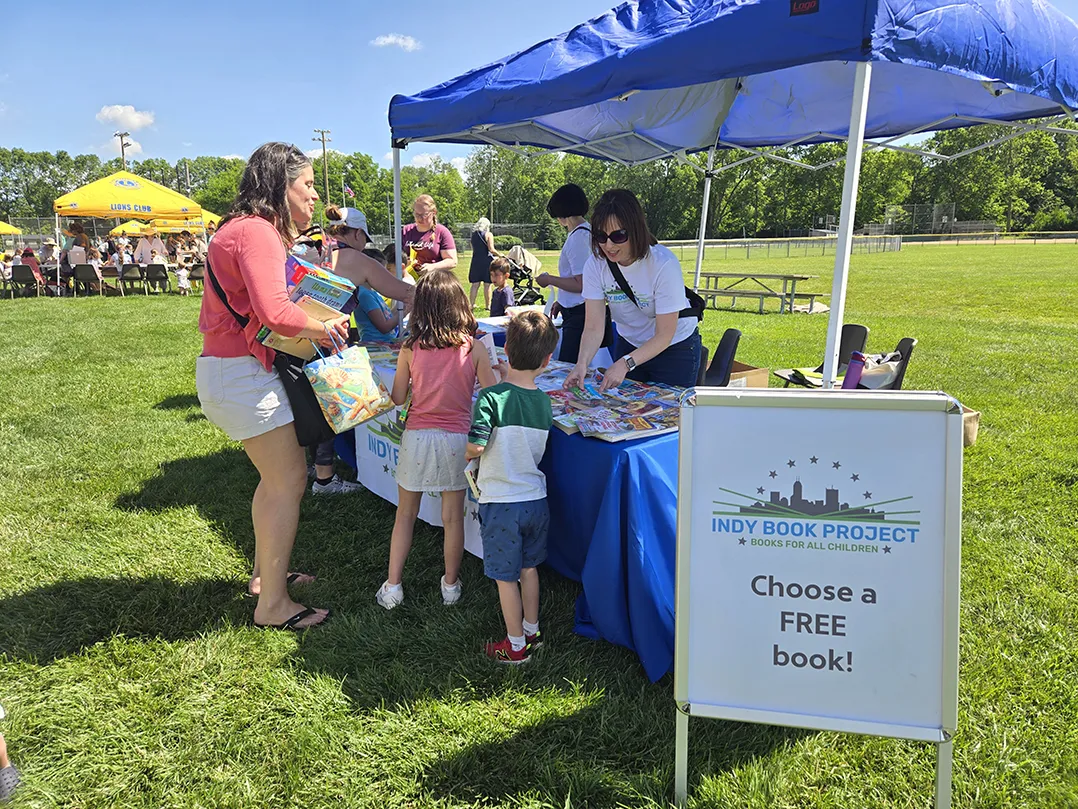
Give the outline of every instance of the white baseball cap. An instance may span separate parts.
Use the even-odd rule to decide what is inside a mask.
[[[363,212],[354,208],[340,208],[342,219],[339,220],[327,219],[327,225],[334,226],[342,226],[353,229],[362,230],[367,236],[369,241],[369,232],[366,218]]]

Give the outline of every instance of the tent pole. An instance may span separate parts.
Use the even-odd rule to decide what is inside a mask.
[[[394,143],[392,149],[393,171],[394,215],[393,219],[395,252],[396,260],[396,274],[398,279],[403,279],[402,234],[401,205],[401,179],[400,148]]]
[[[823,376],[823,388],[833,388],[838,368],[839,340],[844,318],[844,310],[860,169],[864,143],[865,124],[870,90],[871,62],[857,62],[856,69],[849,130],[839,226],[837,236],[835,262],[831,299],[831,311],[828,323],[826,349]]]
[[[57,211],[54,215],[55,219],[55,237],[57,251],[56,256],[57,265],[56,272],[57,295],[59,298],[61,284],[60,265],[59,256],[62,251],[61,247],[63,243],[60,230],[59,215]]]
[[[706,227],[709,205],[714,155],[715,151],[713,147],[708,154],[701,211],[701,216],[694,277],[694,289],[699,289],[706,232]]]

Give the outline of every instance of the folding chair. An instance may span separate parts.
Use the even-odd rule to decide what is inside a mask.
[[[857,351],[864,352],[868,335],[870,331],[868,327],[858,324],[848,323],[843,325],[841,332],[839,349],[838,366],[848,365],[853,352]],[[793,369],[781,369],[774,372],[775,376],[784,380],[784,387],[788,387],[792,384],[809,387],[793,375]],[[815,373],[823,373],[824,363],[815,368]]]
[[[203,263],[192,265],[189,272],[189,280],[193,287],[197,282],[200,292],[204,292],[205,267]]]
[[[144,286],[160,287],[165,292],[171,292],[171,281],[167,269],[164,265],[156,264],[149,264],[143,270]]]
[[[101,268],[102,286],[106,287],[112,291],[117,291],[123,297],[123,288],[120,282],[120,271],[113,265],[106,265]],[[104,283],[109,280],[115,281],[115,287]]]
[[[898,364],[897,374],[893,382],[881,389],[892,390],[899,390],[901,389],[912,352],[918,341],[914,338],[906,337],[900,340],[895,350],[901,355]]]
[[[98,278],[97,273],[93,265],[87,264],[76,264],[73,268],[73,291],[74,297],[77,297],[80,284],[82,284],[88,294],[92,291],[94,286],[97,286],[99,294],[103,296],[103,285]]]
[[[126,289],[129,285],[137,283],[141,286],[144,294],[148,294],[147,286],[143,277],[141,265],[136,264],[124,264],[120,271],[119,278],[120,284],[122,289]]]
[[[711,363],[703,377],[703,385],[710,387],[728,387],[736,352],[742,334],[738,329],[730,328],[725,331],[717,346]]]
[[[42,295],[42,284],[40,284],[29,265],[14,265],[12,268],[12,275],[9,284],[11,297],[14,298],[16,290],[25,290],[34,289],[38,298]]]

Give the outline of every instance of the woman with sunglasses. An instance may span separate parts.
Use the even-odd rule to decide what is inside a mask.
[[[616,189],[605,192],[594,206],[591,222],[593,254],[584,267],[582,292],[585,300],[585,326],[577,362],[566,380],[565,387],[580,386],[603,339],[605,311],[608,306],[619,336],[611,354],[618,359],[607,369],[599,389],[604,391],[617,386],[626,379],[688,387],[696,383],[702,349],[698,318],[690,313],[680,262],[670,249],[658,244],[649,230],[643,208],[630,190]]]

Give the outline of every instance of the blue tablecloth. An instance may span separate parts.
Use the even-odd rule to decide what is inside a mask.
[[[654,682],[667,673],[673,665],[675,550],[678,434],[612,444],[553,429],[541,467],[547,478],[551,517],[547,563],[562,575],[582,583],[583,590],[576,607],[575,632],[584,636],[620,644],[637,652],[647,676]],[[355,466],[355,448],[350,433],[337,438],[338,456]]]
[[[649,679],[656,681],[672,668],[674,643],[674,595],[678,434],[613,444],[553,430],[541,468],[547,475],[551,519],[547,562],[558,572],[582,583],[583,591],[577,602],[575,630],[581,635],[608,640],[636,651]]]

